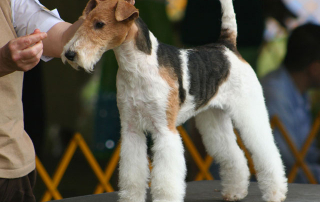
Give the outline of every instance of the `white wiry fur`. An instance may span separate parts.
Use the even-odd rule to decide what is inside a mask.
[[[184,201],[186,167],[184,157],[184,151],[181,139],[177,131],[170,128],[167,118],[168,100],[173,85],[177,86],[178,82],[169,84],[160,74],[157,53],[159,43],[150,31],[151,55],[147,54],[137,49],[134,41],[127,41],[114,49],[119,66],[117,77],[117,99],[121,122],[121,145],[119,185],[120,189],[120,202],[144,202],[146,197],[146,189],[151,175],[151,194],[154,202],[180,202]],[[262,89],[254,72],[248,63],[244,62],[236,53],[225,47],[220,49],[230,63],[230,69],[228,77],[219,87],[218,92],[206,105],[196,108],[195,97],[189,93],[190,85],[190,74],[188,66],[188,55],[191,50],[180,50],[180,55],[182,78],[182,85],[186,93],[185,99],[179,108],[175,125],[179,125],[195,115],[197,128],[201,134],[208,153],[213,156],[221,166],[220,173],[223,187],[222,194],[225,200],[234,201],[243,199],[248,194],[249,176],[249,171],[245,157],[236,142],[232,123],[239,130],[244,143],[251,153],[254,163],[260,188],[263,194],[263,200],[273,202],[280,202],[286,198],[287,188],[287,181],[278,149],[275,145],[263,96]],[[94,64],[100,59],[102,51],[108,47],[97,49],[83,45],[77,46],[81,41],[82,36],[77,35],[66,45],[65,51],[71,50],[77,52],[76,62],[70,64],[74,66],[80,65],[88,71],[92,70]],[[223,12],[222,27],[236,40],[237,30],[232,0],[220,0]],[[153,169],[150,176],[148,167],[146,138],[144,134],[145,131],[151,132],[154,143],[153,148]]]
[[[287,191],[287,180],[285,176],[284,168],[281,160],[279,152],[275,145],[264,100],[261,86],[255,74],[249,64],[243,62],[232,52],[228,50],[225,52],[232,64],[228,81],[225,82],[221,87],[217,96],[213,101],[214,105],[222,103],[222,109],[229,114],[235,125],[239,130],[244,143],[251,153],[254,163],[260,188],[263,194],[263,199],[266,201],[282,201],[285,199]],[[241,161],[241,157],[236,160]]]
[[[158,63],[156,59],[157,41],[152,34],[151,38],[153,46],[152,54],[148,55],[134,51],[134,43],[127,43],[119,47],[114,50],[119,64],[119,68],[117,76],[118,106],[120,111],[121,121],[122,125],[130,124],[130,128],[139,134],[143,134],[143,131],[151,131],[154,142],[152,150],[154,154],[153,159],[152,182],[152,195],[155,201],[159,202],[163,201],[182,201],[185,193],[185,184],[184,180],[186,171],[182,141],[178,135],[173,133],[167,128],[166,111],[166,105],[170,87],[161,77],[158,72]],[[145,155],[134,155],[137,153],[129,150],[137,150],[135,146],[129,145],[130,148],[125,149],[128,153],[121,152],[120,172],[127,175],[132,172],[132,176],[125,176],[120,173],[120,193],[121,201],[144,201],[145,192],[141,193],[142,188],[147,185],[147,177],[143,177],[136,175],[136,171],[129,170],[136,164],[140,166],[147,166],[147,162],[142,163],[146,157]],[[122,127],[121,135],[122,144],[122,148],[129,147],[122,142],[127,142],[127,137],[131,141],[135,141],[136,134],[128,135],[126,129]],[[142,168],[139,172],[144,173],[143,176],[148,176],[148,171]],[[139,182],[143,183],[138,187],[132,186]],[[140,197],[130,197],[138,193]],[[145,142],[140,146],[144,148]]]
[[[223,15],[222,16],[222,23],[221,28],[223,29],[227,29],[233,32],[234,32],[235,35],[237,35],[237,27],[235,15],[233,6],[232,2],[229,1],[231,0],[220,0]]]
[[[247,195],[247,191],[249,183],[249,170],[247,166],[247,162],[242,151],[238,146],[236,141],[230,116],[227,113],[220,109],[217,108],[204,111],[196,116],[196,124],[199,131],[202,135],[204,144],[207,150],[210,155],[215,157],[215,159],[220,165],[220,176],[222,180],[222,184],[223,188],[222,193],[225,199],[233,201],[234,200],[242,199]]]
[[[192,116],[196,116],[197,126],[204,139],[204,143],[210,155],[214,156],[221,166],[220,173],[223,187],[222,194],[225,199],[231,201],[240,200],[246,196],[249,182],[249,172],[244,155],[236,143],[231,120],[240,131],[245,144],[252,154],[259,183],[265,201],[284,201],[287,190],[287,182],[279,153],[274,143],[262,94],[262,89],[252,69],[248,64],[243,62],[230,50],[224,49],[231,63],[230,74],[227,81],[220,86],[218,94],[208,105],[196,111],[188,105],[193,102],[193,96],[188,94],[185,102],[179,112],[177,123],[181,123]],[[185,185],[184,181],[185,167],[183,157],[183,150],[178,136],[167,129],[167,122],[165,118],[166,98],[170,89],[167,83],[156,73],[158,68],[153,55],[147,56],[129,48],[132,44],[128,43],[115,50],[120,67],[117,80],[119,108],[122,122],[132,123],[132,128],[138,128],[140,132],[147,130],[152,133],[155,144],[153,149],[155,156],[153,164],[152,185],[152,192],[154,201],[183,201]],[[119,179],[125,181],[125,186],[120,185],[122,200],[141,189],[133,189],[132,183],[143,182],[147,184],[146,180],[133,172],[132,181],[125,177]],[[120,161],[120,171],[127,172],[133,167],[132,161],[141,162],[144,155],[135,155],[129,151],[128,156],[122,155],[122,159],[131,159],[131,161]],[[122,130],[122,142],[126,138],[133,140],[133,136],[129,137]],[[170,136],[177,148],[175,149],[167,142]],[[128,198],[132,201],[141,201],[136,198]],[[189,86],[188,81],[184,81],[184,86]],[[183,50],[182,55],[187,56]],[[131,190],[126,189],[127,185]],[[152,47],[157,47],[154,43]],[[187,71],[186,67],[183,71]]]

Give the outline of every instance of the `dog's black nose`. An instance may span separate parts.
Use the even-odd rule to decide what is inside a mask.
[[[68,50],[65,54],[65,56],[68,60],[73,61],[76,55],[76,52]]]

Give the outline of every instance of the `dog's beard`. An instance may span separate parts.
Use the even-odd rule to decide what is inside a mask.
[[[74,61],[71,61],[66,58],[64,54],[65,52],[65,51],[61,54],[61,58],[63,63],[65,64],[66,62],[71,65],[74,69],[79,70],[79,67],[83,68],[86,72],[91,73],[94,69],[94,67],[96,64],[101,58],[104,52],[103,50],[99,51],[94,52],[96,53],[91,52],[91,55],[88,51],[82,50],[77,52],[77,55]]]
[[[74,69],[79,69],[79,67],[83,68],[86,72],[90,72],[89,73],[93,71],[96,64],[101,58],[104,52],[108,50],[107,46],[103,47],[98,47],[93,45],[87,44],[85,45],[87,46],[83,46],[80,48],[78,41],[76,37],[73,38],[73,39],[68,42],[65,46],[63,51],[61,55],[62,62],[65,64],[66,60]],[[76,55],[73,61],[68,60],[65,56],[66,51],[72,51],[76,52]]]
[[[97,51],[93,54],[92,55],[91,53],[89,58],[87,53],[87,55],[81,53],[85,53],[86,52],[81,52],[79,53],[79,57],[77,61],[78,66],[80,66],[87,72],[92,72],[94,69],[94,67],[96,64],[101,58],[104,52],[105,51],[99,50],[101,51]]]

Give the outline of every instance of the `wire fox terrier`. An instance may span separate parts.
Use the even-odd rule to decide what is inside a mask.
[[[235,135],[233,131],[233,124],[240,132],[245,145],[251,152],[257,174],[257,179],[265,201],[281,202],[286,198],[287,188],[287,181],[279,152],[274,142],[261,86],[254,72],[250,66],[239,54],[236,47],[237,27],[232,0],[220,0],[222,11],[222,27],[221,35],[217,43],[189,49],[182,49],[161,43],[153,35],[139,16],[139,11],[135,8],[133,0],[90,0],[85,9],[82,16],[84,22],[73,37],[66,45],[62,54],[62,61],[67,61],[75,68],[81,66],[87,71],[92,71],[94,66],[105,51],[113,49],[119,65],[117,76],[117,100],[121,121],[121,149],[119,175],[119,196],[121,202],[145,202],[149,178],[151,177],[151,193],[154,202],[182,202],[184,198],[186,185],[185,181],[186,171],[183,144],[176,127],[195,115],[196,125],[201,134],[207,151],[220,165],[220,172],[223,198],[228,201],[234,201],[242,199],[247,195],[250,175],[244,154],[237,144]],[[154,144],[152,148],[153,155],[152,170],[151,175],[148,167],[147,148],[145,131],[150,131]]]

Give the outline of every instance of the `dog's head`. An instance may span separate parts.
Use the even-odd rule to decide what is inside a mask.
[[[61,56],[63,62],[67,61],[72,66],[76,68],[79,66],[83,67],[86,71],[92,71],[94,66],[99,60],[104,52],[117,47],[124,42],[134,21],[139,15],[139,11],[134,6],[134,0],[90,0],[85,8],[81,17],[83,19],[83,23],[79,28],[73,37],[65,46]]]

